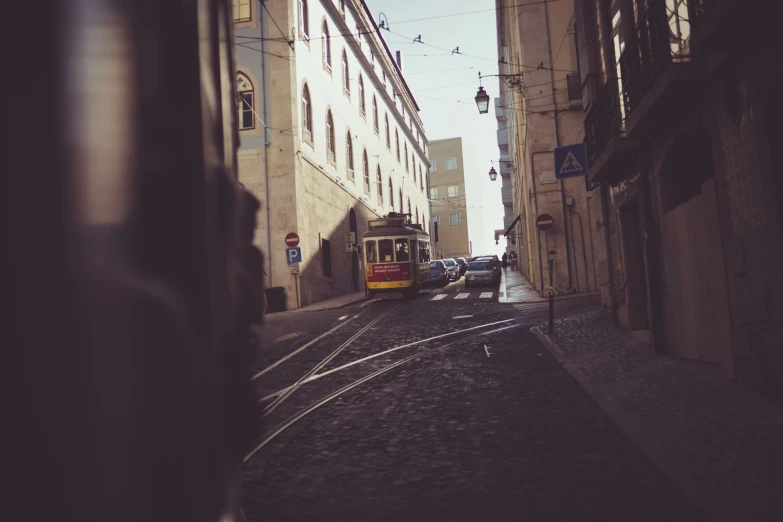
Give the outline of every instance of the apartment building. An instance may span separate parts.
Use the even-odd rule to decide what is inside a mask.
[[[469,235],[467,194],[465,187],[465,163],[462,137],[430,141],[429,156],[430,186],[429,191],[433,225],[433,230],[437,230],[436,236],[438,243],[436,253],[437,258],[470,257],[472,248]]]

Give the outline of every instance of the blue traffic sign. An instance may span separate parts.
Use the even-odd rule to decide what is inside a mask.
[[[570,145],[556,148],[554,152],[555,160],[555,174],[557,179],[561,179],[579,176],[584,176],[588,170],[586,150],[586,146],[583,142],[578,144]]]
[[[300,263],[302,262],[301,247],[297,247],[293,248],[286,248],[286,256],[288,264]]]

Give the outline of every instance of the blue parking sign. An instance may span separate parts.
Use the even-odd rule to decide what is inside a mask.
[[[302,263],[301,247],[296,247],[294,248],[287,248],[286,253],[287,263],[289,264]]]
[[[561,179],[579,176],[583,176],[587,173],[588,169],[585,143],[570,145],[556,148],[554,152],[555,160],[555,173],[557,179]]]

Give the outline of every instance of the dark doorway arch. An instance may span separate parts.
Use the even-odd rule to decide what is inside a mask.
[[[356,292],[360,290],[359,281],[359,263],[358,254],[355,249],[350,253],[351,259],[351,289]],[[349,212],[349,227],[355,238],[355,244],[359,245],[359,237],[355,210],[352,207]]]

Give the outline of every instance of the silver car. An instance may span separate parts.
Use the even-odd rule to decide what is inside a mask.
[[[498,282],[500,278],[500,272],[498,264],[492,259],[479,259],[469,264],[465,276],[465,286],[468,287],[473,284],[494,284]]]
[[[461,276],[459,266],[455,259],[442,259],[447,268],[449,276],[449,280],[454,281],[459,280]]]

